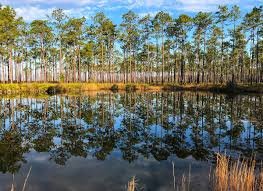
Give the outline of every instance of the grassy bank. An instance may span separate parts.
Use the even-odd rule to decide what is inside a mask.
[[[263,93],[263,84],[237,84],[233,85],[229,84],[186,84],[182,85],[174,84],[168,84],[163,87],[164,90],[177,91],[181,90],[194,91],[207,91],[219,93]]]
[[[98,91],[102,90],[121,91],[137,91],[135,90],[144,91],[159,91],[163,89],[163,86],[156,85],[140,84],[129,84],[119,83],[115,84],[107,83],[23,83],[19,84],[0,84],[0,94],[14,94],[18,93],[27,94],[43,94],[50,93],[48,94],[57,93],[75,92],[74,93],[89,91]]]
[[[72,92],[76,93],[88,91],[98,91],[102,90],[121,91],[162,91],[160,90],[177,91],[183,90],[192,91],[206,91],[222,93],[263,93],[263,84],[255,84],[251,85],[245,84],[237,84],[233,85],[229,84],[224,85],[212,84],[186,84],[182,85],[176,84],[163,84],[165,85],[155,84],[150,85],[148,84],[130,84],[118,83],[114,84],[108,83],[24,83],[20,84],[0,84],[0,94],[42,94],[67,93]]]

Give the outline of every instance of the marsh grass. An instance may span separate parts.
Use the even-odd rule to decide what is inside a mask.
[[[263,191],[263,172],[261,169],[261,172],[259,174],[258,185],[258,189],[259,191]]]
[[[257,172],[256,167],[256,163],[254,159],[244,160],[239,159],[235,161],[231,161],[229,157],[221,154],[217,154],[216,160],[216,164],[213,171],[211,167],[208,174],[210,183],[213,185],[208,190],[215,191],[263,191],[263,171],[261,167]],[[189,167],[188,175],[183,174],[180,181],[175,188],[175,175],[174,162],[172,162],[173,180],[174,190],[181,191],[191,191],[191,164]],[[135,176],[133,176],[130,181],[128,181],[127,187],[127,191],[132,191],[139,190],[137,181]],[[25,190],[31,171],[31,166],[24,181],[22,191],[26,191]],[[14,180],[14,174],[13,177],[13,182],[11,186],[11,191],[15,191]]]
[[[191,189],[191,164],[189,167],[188,175],[183,174],[181,178],[180,183],[177,185],[176,190],[179,191],[190,191]],[[174,191],[175,189],[175,177],[174,179]],[[174,175],[174,170],[173,171],[173,177]],[[173,167],[174,169],[174,164],[173,163]]]
[[[23,93],[32,94],[41,94],[67,93],[71,92],[72,93],[76,93],[88,91],[112,90],[133,91],[137,90],[142,91],[148,91],[150,90],[155,91],[159,91],[163,89],[163,86],[153,85],[144,84],[138,83],[127,84],[121,83],[111,84],[113,83],[25,83],[17,84],[13,83],[15,84],[0,84],[0,94],[6,95],[11,94],[19,94]]]
[[[64,93],[72,92],[91,91],[110,90],[133,91],[159,91],[163,90],[176,91],[180,90],[197,91],[206,91],[226,93],[263,93],[263,84],[235,84],[235,86],[227,84],[174,84],[170,83],[162,84],[156,84],[134,83],[127,83],[129,84],[121,83],[62,83],[15,83],[11,84],[0,84],[0,94],[28,93],[34,94],[47,93],[48,91],[55,92],[52,90],[59,90],[56,92],[66,92]]]
[[[223,191],[227,190],[228,186],[229,170],[229,158],[226,157],[222,155],[217,154],[217,160],[214,175],[214,189],[218,191]]]
[[[217,154],[216,163],[214,169],[210,168],[208,176],[209,179],[208,190],[215,191],[263,191],[263,172],[262,168],[258,169],[256,167],[256,163],[254,159],[240,159],[233,161],[229,160],[231,158],[221,154]],[[189,172],[187,177],[185,174],[183,174],[179,183],[175,190],[174,162],[173,165],[174,190],[181,191],[188,191],[192,190],[190,185],[191,181],[191,165],[189,168]],[[197,188],[193,190],[198,190]]]
[[[132,178],[128,183],[127,187],[127,191],[135,191],[137,186],[136,179],[134,175]]]
[[[31,172],[32,167],[31,166],[28,172],[24,181],[22,191],[26,191],[26,187],[28,180],[29,177]],[[11,190],[9,191],[15,191],[16,189],[15,188],[14,173],[13,176],[13,181],[11,186]]]
[[[164,90],[177,91],[181,91],[185,90],[190,91],[205,91],[221,93],[233,94],[248,93],[263,93],[263,84],[238,84],[230,82],[229,82],[225,84],[213,84],[209,83],[197,84],[193,83],[187,84],[165,84],[163,87]]]
[[[217,155],[217,161],[214,173],[214,183],[213,190],[216,191],[263,191],[263,171],[260,169],[258,173],[256,170],[256,164],[254,159],[244,160],[239,159],[236,161],[230,161],[230,158],[224,155],[218,154]]]

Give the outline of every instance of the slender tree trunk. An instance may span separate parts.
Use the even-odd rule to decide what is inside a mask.
[[[80,45],[78,48],[78,81],[81,82],[82,81],[81,78],[81,58],[80,49]]]
[[[206,59],[206,33],[204,30],[204,43],[203,58],[202,73],[202,83],[204,83],[204,74]]]
[[[13,69],[12,65],[13,67],[12,53],[12,48],[10,48],[9,53],[9,59],[8,72],[9,70],[8,77],[8,83],[9,81],[12,85],[13,81]]]
[[[131,49],[131,45],[130,43],[129,52],[129,64],[130,72],[129,70],[130,74],[130,79],[129,81],[131,84],[132,80],[132,76],[133,78],[132,71],[132,56]]]
[[[59,52],[59,79],[57,80],[61,81],[63,79],[62,74],[63,76],[62,63],[62,42],[60,38]]]
[[[162,77],[161,81],[163,85],[164,81],[164,67],[165,63],[164,52],[164,34],[163,33],[164,29],[162,29]]]

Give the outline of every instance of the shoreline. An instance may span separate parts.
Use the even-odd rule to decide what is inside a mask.
[[[182,84],[184,85],[176,84],[162,84],[164,85],[156,84],[130,83],[125,84],[123,83],[23,83],[19,84],[15,83],[13,84],[0,84],[0,95],[17,94],[23,93],[26,94],[51,94],[68,93],[73,92],[77,93],[89,91],[96,91],[107,90],[115,92],[120,91],[134,92],[135,91],[199,91],[216,93],[231,94],[241,94],[252,93],[259,94],[263,93],[263,84],[237,84],[233,86],[230,86],[226,84]]]

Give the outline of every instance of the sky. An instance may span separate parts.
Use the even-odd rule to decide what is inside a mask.
[[[63,8],[69,16],[80,17],[84,16],[88,19],[90,18],[98,12],[103,12],[117,24],[121,22],[121,15],[131,10],[132,10],[141,16],[145,15],[148,13],[152,15],[156,14],[159,11],[166,11],[175,17],[183,13],[185,14],[193,15],[200,11],[209,11],[213,12],[217,10],[218,5],[229,5],[227,6],[238,5],[240,8],[242,13],[244,14],[251,10],[254,6],[258,6],[263,5],[263,0],[0,0],[0,4],[5,5],[9,5],[13,7],[16,11],[18,16],[22,16],[25,21],[29,22],[35,19],[45,19],[47,14],[50,14],[54,9],[59,8]]]

